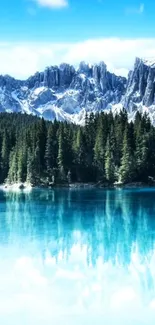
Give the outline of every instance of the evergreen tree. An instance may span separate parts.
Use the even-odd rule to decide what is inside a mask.
[[[126,127],[124,134],[123,145],[122,156],[121,160],[121,164],[119,172],[119,180],[124,183],[130,182],[130,181],[134,180],[135,174],[135,169],[133,153],[131,149],[130,143],[128,135],[128,127]]]
[[[3,182],[7,177],[9,166],[9,137],[7,132],[5,130],[2,136],[2,141],[1,158],[1,182]]]
[[[138,115],[137,113],[134,127],[135,133],[135,149],[136,169],[136,174],[137,180],[147,180],[148,170],[148,163],[149,143],[148,138],[149,140],[149,134],[150,128],[149,124],[147,120],[147,116],[143,117],[139,114]]]
[[[17,152],[16,150],[12,150],[10,153],[9,161],[9,165],[8,178],[9,183],[17,183],[18,181],[18,161]]]
[[[53,127],[51,124],[48,130],[46,146],[45,153],[45,162],[47,171],[48,179],[51,181],[53,173],[53,168],[57,167],[56,166],[55,161],[55,144],[53,131]]]
[[[85,150],[86,146],[85,136],[82,128],[80,126],[77,132],[74,145],[74,150],[75,160],[74,160],[76,168],[76,177],[78,181],[84,181],[86,180],[86,176],[85,173],[86,169],[85,158],[86,154]]]
[[[43,118],[39,121],[38,130],[38,143],[40,158],[39,157],[40,161],[40,167],[42,171],[44,170],[45,166],[45,154],[46,142],[47,132],[45,120]]]
[[[65,154],[64,156],[65,151],[64,136],[63,130],[63,126],[61,123],[59,131],[58,144],[58,155],[57,159],[59,174],[59,179],[62,183],[63,182],[66,180],[65,167]]]
[[[84,131],[85,143],[85,163],[87,170],[87,174],[88,180],[92,180],[94,177],[94,163],[93,165],[94,159],[94,151],[96,132],[96,125],[94,115],[92,112],[89,117],[89,119],[87,115]]]
[[[111,143],[109,137],[108,137],[107,141],[105,157],[105,172],[106,178],[110,183],[114,183],[115,179],[115,168],[113,152],[111,147]]]
[[[66,123],[64,123],[63,133],[63,137],[64,153],[64,168],[67,174],[68,171],[72,169],[73,163],[73,158],[74,154],[73,153],[73,149],[72,140],[73,136],[71,127]]]
[[[108,134],[106,117],[104,115],[100,115],[99,118],[98,124],[96,137],[94,149],[94,164],[97,170],[97,178],[100,179],[104,179],[105,175],[105,154],[107,138]]]
[[[27,167],[27,148],[25,139],[21,138],[21,142],[20,139],[18,144],[17,142],[17,160],[18,168],[17,176],[18,182],[24,182],[26,181]]]
[[[40,168],[42,167],[41,164],[41,151],[39,143],[39,141],[37,141],[36,146],[36,150],[35,148],[33,159],[32,158],[33,164],[33,174],[34,182],[36,185],[39,181],[41,177],[41,173],[44,171]]]
[[[26,179],[27,183],[34,185],[35,185],[35,181],[37,180],[35,180],[34,171],[34,158],[30,149],[31,148],[28,148],[27,157],[27,177]]]

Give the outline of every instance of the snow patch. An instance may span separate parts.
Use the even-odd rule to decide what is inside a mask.
[[[28,183],[24,182],[26,183],[21,183],[7,184],[7,183],[5,184],[0,186],[0,190],[7,191],[13,191],[18,192],[18,191],[20,192],[21,190],[25,192],[25,191],[28,192],[32,190],[32,185],[29,183]]]
[[[33,93],[36,97],[37,96],[42,92],[46,90],[48,88],[44,87],[39,87],[37,88],[33,91]]]
[[[80,79],[86,80],[86,75],[84,73],[80,73],[80,75],[78,75],[82,78]]]
[[[142,59],[142,60],[145,65],[152,67],[150,68],[155,68],[155,58],[146,58]]]

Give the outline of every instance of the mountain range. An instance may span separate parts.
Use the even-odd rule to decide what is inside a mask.
[[[155,59],[148,60],[144,59],[136,58],[133,70],[129,72],[127,79],[109,72],[104,62],[95,65],[91,65],[81,62],[77,70],[71,65],[63,63],[59,66],[55,66],[47,67],[43,72],[39,72],[25,80],[17,80],[7,75],[0,76],[0,112],[18,112],[36,115],[44,118],[48,120],[54,120],[55,118],[60,121],[66,120],[77,124],[84,124],[86,111],[96,113],[104,110],[107,112],[111,110],[115,113],[120,111],[124,107],[128,113],[129,119],[133,119],[137,111],[148,114],[153,124],[155,124]]]

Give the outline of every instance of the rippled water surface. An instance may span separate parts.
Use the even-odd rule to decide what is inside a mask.
[[[132,190],[69,190],[35,190],[30,193],[8,193],[0,192],[0,325],[97,325],[155,325],[155,190],[150,189]]]

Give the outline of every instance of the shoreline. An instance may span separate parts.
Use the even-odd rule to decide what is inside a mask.
[[[28,191],[28,192],[32,190],[33,188],[31,184],[25,183],[18,183],[10,184],[6,183],[4,184],[0,184],[0,190],[7,191],[5,192],[10,191],[16,191],[14,192],[18,191],[16,192],[21,191]]]
[[[8,192],[9,191],[22,192],[20,191],[28,192],[32,191],[34,189],[57,189],[59,188],[64,189],[62,188],[71,189],[120,189],[124,189],[141,188],[150,187],[154,188],[155,186],[155,182],[150,182],[146,183],[142,182],[135,182],[123,184],[122,183],[118,183],[112,184],[99,182],[97,183],[75,183],[55,184],[51,185],[41,184],[41,183],[35,186],[31,184],[27,183],[18,183],[10,184],[4,183],[6,184],[0,184],[0,190]]]

